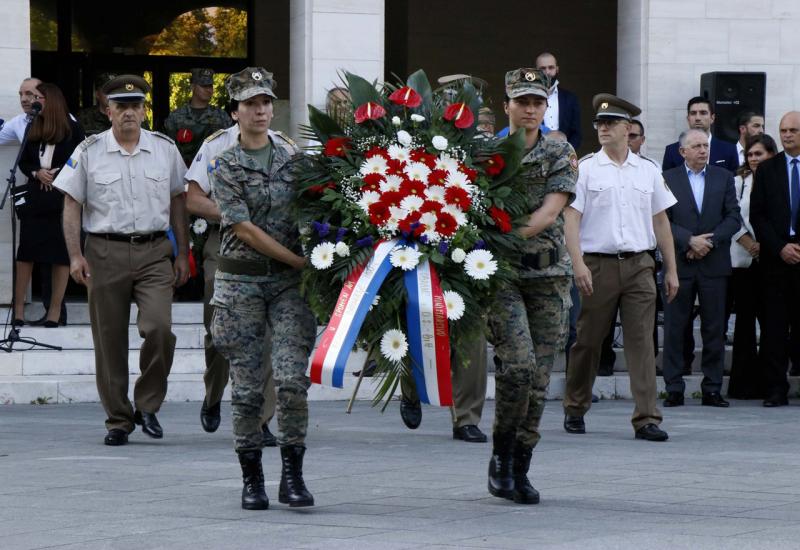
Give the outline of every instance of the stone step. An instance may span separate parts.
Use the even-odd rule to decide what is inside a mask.
[[[90,350],[68,350],[60,352],[47,350],[32,352],[4,354],[0,355],[0,379],[5,376],[23,376],[28,377],[49,376],[95,375],[95,363],[94,352]],[[191,349],[177,351],[174,357],[171,374],[197,374],[202,375],[205,369],[205,358],[203,349]],[[132,376],[139,372],[139,350],[130,350],[129,355],[129,371]]]
[[[9,376],[0,378],[0,404],[57,403],[98,402],[98,398],[94,376],[90,374],[63,376]],[[206,395],[201,374],[172,374],[169,379],[169,386],[166,401],[202,401]],[[597,377],[593,391],[602,399],[632,399],[628,375]],[[313,384],[309,390],[309,400],[320,401],[347,401],[351,396],[358,378],[349,375],[345,377],[343,390]],[[565,383],[564,373],[555,373],[551,379],[547,399],[558,400],[563,398]],[[379,385],[379,379],[365,379],[360,388],[357,400],[373,400]],[[685,397],[690,398],[699,398],[702,375],[684,376],[686,386]],[[487,400],[495,399],[495,385],[494,374],[489,374],[487,388]],[[794,399],[798,394],[800,377],[790,377],[790,397]],[[657,382],[658,392],[663,396],[664,388],[663,378],[658,377]],[[129,395],[131,399],[135,376],[131,376]],[[723,395],[727,392],[728,376],[723,381]],[[229,388],[227,387],[223,400],[230,400]]]
[[[88,325],[76,325],[70,324],[62,327],[54,328],[33,327],[27,326],[22,327],[19,333],[20,337],[32,339],[45,344],[58,346],[65,350],[94,350],[91,329]],[[173,324],[172,331],[177,338],[176,349],[203,349],[203,339],[205,332],[202,324]],[[129,350],[136,350],[140,348],[142,340],[135,325],[131,325],[128,330]],[[15,344],[15,349],[31,353],[39,353],[42,348],[26,351],[30,346],[20,342]]]
[[[203,318],[202,303],[196,302],[180,302],[172,304],[172,316],[173,324],[202,324]],[[67,302],[67,313],[69,326],[78,325],[90,325],[88,306],[86,302]],[[41,303],[31,303],[25,305],[25,319],[30,321],[39,319],[46,313]],[[136,304],[131,304],[131,310],[129,321],[131,325],[135,324],[138,311]],[[10,319],[8,307],[1,307],[0,312],[0,323],[5,322],[6,318]]]

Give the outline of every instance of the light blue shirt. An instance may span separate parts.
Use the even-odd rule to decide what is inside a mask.
[[[792,168],[792,160],[796,159],[800,160],[800,156],[794,157],[787,154],[784,156],[786,157],[787,177],[789,184],[789,204],[791,209],[792,199],[792,190],[791,186]],[[794,228],[792,224],[792,220],[790,220],[790,225],[789,232],[790,236],[794,236],[795,234]],[[798,163],[798,171],[800,174],[800,162]]]
[[[685,167],[697,208],[698,212],[702,213],[702,206],[705,187],[705,167],[698,173],[693,172],[686,164]]]

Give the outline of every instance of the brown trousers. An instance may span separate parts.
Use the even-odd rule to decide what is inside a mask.
[[[586,255],[583,260],[592,272],[593,292],[591,296],[583,296],[577,327],[577,339],[570,351],[566,377],[566,385],[563,403],[565,414],[573,416],[584,416],[591,406],[592,389],[597,373],[602,343],[615,314],[618,302],[624,338],[624,350],[631,388],[635,404],[632,422],[635,431],[649,423],[660,424],[662,416],[656,405],[657,396],[654,352],[652,336],[656,303],[656,288],[653,276],[654,260],[649,254],[643,253],[627,259],[608,258]]]
[[[206,369],[204,375],[206,394],[205,400],[207,404],[213,405],[221,401],[224,391],[229,379],[229,363],[218,351],[214,345],[211,335],[211,322],[213,317],[214,307],[209,303],[213,295],[214,285],[214,277],[217,267],[217,261],[220,245],[219,225],[209,226],[209,234],[203,249],[204,291],[203,302],[203,320],[205,328],[204,343]],[[276,400],[276,393],[272,370],[271,355],[271,328],[267,326],[264,339],[264,353],[263,362],[265,370],[264,405],[261,415],[261,425],[269,422],[275,414]]]
[[[107,415],[106,428],[134,431],[134,410],[128,398],[129,374],[128,358],[129,342],[128,332],[131,301],[136,303],[139,311],[136,322],[140,336],[144,339],[140,351],[140,374],[135,383],[134,400],[136,409],[144,412],[157,413],[167,393],[167,380],[172,364],[176,338],[171,330],[171,313],[174,277],[171,262],[172,246],[166,237],[149,242],[134,244],[109,240],[89,235],[86,242],[85,254],[91,276],[88,288],[88,301],[95,353],[97,389]]]

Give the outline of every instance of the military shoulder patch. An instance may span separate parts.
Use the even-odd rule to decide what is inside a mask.
[[[154,131],[152,131],[151,134],[165,140],[174,145],[175,141],[171,138],[164,134],[160,132]]]
[[[226,132],[228,130],[226,129],[219,129],[210,135],[206,138],[205,138],[204,142],[210,142]]]
[[[641,159],[645,160],[653,164],[655,167],[660,169],[660,167],[656,161],[648,157],[641,155],[639,155]]]
[[[85,150],[97,141],[102,132],[99,134],[93,134],[85,138],[76,148],[75,152],[79,153]]]
[[[274,133],[294,148],[299,148],[297,144],[289,137],[282,132],[280,131],[273,131]]]
[[[578,167],[578,162],[577,155],[573,152],[569,154],[569,163],[572,168],[576,170]]]

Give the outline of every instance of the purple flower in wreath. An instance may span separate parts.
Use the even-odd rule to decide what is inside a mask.
[[[438,251],[442,254],[446,254],[449,248],[449,244],[445,241],[441,241],[438,246]]]
[[[473,247],[472,250],[486,249],[486,242],[483,240],[478,240]]]
[[[424,235],[420,235],[419,240],[422,244],[427,244],[429,239],[428,238],[427,236],[423,234]]]
[[[338,242],[342,240],[347,232],[348,232],[348,229],[344,227],[340,227],[337,231],[336,236],[336,242]]]
[[[356,245],[360,247],[367,247],[372,246],[373,242],[373,238],[370,234],[356,241]]]
[[[320,223],[316,221],[312,221],[312,227],[316,232],[321,239],[327,236],[330,230],[330,225],[327,223]]]

